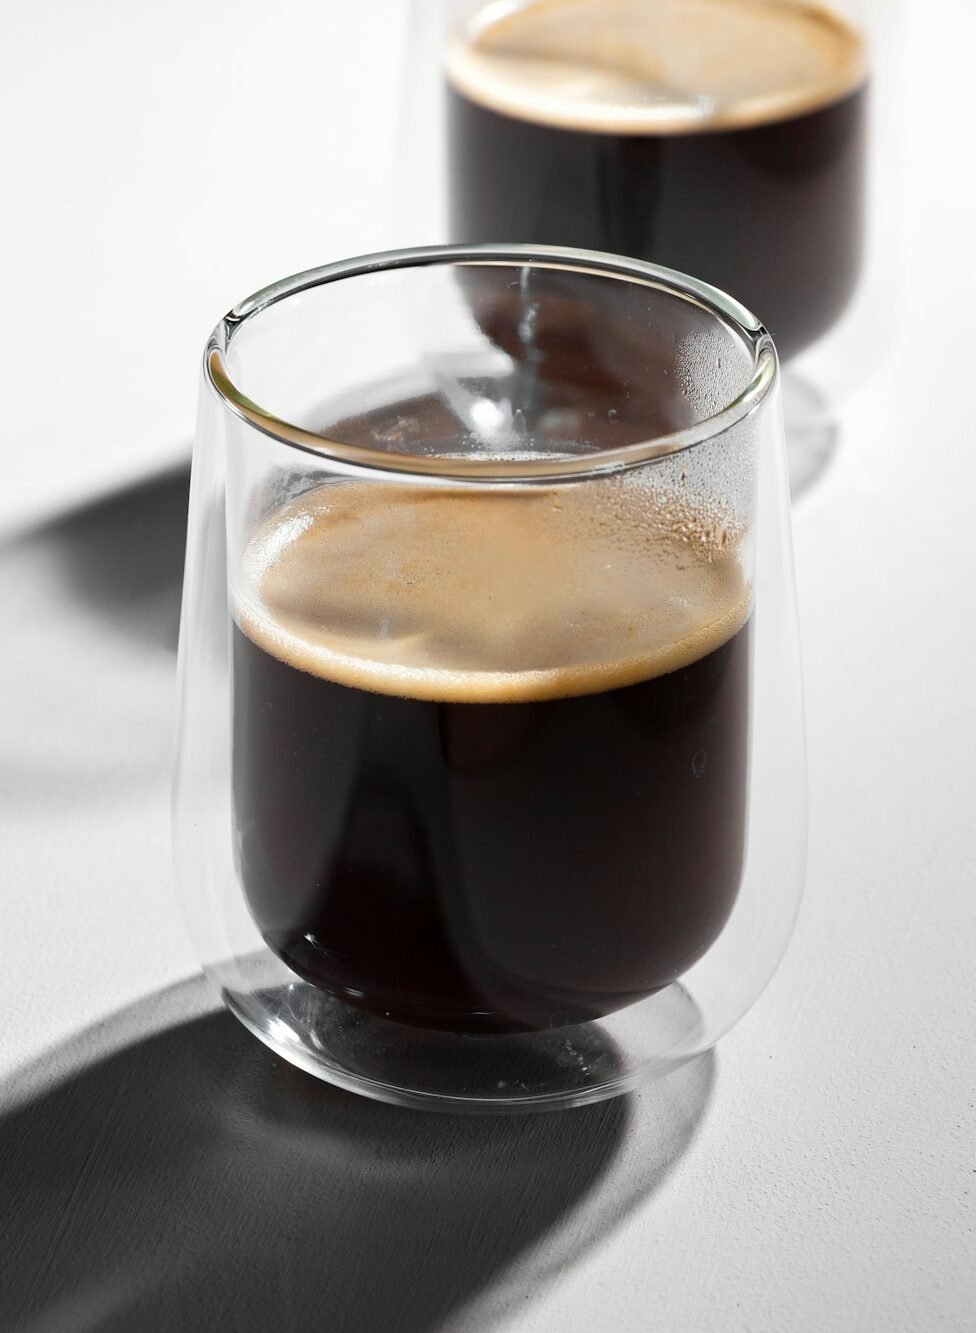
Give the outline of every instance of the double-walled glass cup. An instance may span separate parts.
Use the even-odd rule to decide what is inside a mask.
[[[417,241],[504,242],[569,245],[618,252],[695,274],[722,288],[757,312],[773,336],[787,370],[784,387],[790,464],[797,485],[817,472],[838,401],[874,368],[890,322],[892,191],[884,140],[898,137],[891,112],[893,0],[508,0],[414,0],[404,96],[404,151],[396,190],[398,203],[413,202]]]
[[[368,256],[297,275],[244,300],[216,328],[206,350],[194,462],[180,654],[181,712],[174,794],[175,857],[180,896],[202,963],[233,1013],[285,1059],[337,1085],[395,1103],[463,1110],[514,1110],[581,1104],[614,1095],[709,1048],[756,999],[784,952],[803,880],[805,819],[802,707],[776,353],[759,321],[727,296],[690,278],[638,261],[563,248],[459,246]]]

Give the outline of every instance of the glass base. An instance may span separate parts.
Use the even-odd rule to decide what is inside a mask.
[[[236,965],[239,978],[248,973],[249,986],[229,988],[225,977],[219,980],[224,1003],[253,1034],[290,1063],[340,1088],[396,1105],[456,1112],[507,1113],[586,1105],[624,1093],[643,1080],[661,1076],[691,1058],[702,1029],[700,1010],[678,983],[605,1019],[541,1032],[504,1035],[470,1035],[412,1027],[376,1017],[296,978],[270,985],[254,985],[267,960],[257,955]]]
[[[794,500],[817,481],[829,467],[837,448],[839,437],[838,425],[830,402],[825,393],[812,381],[787,366],[782,372],[782,396],[790,493]]]

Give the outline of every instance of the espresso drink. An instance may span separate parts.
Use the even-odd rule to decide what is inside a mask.
[[[728,291],[756,312],[776,338],[781,355],[790,356],[814,341],[834,323],[850,299],[858,277],[862,252],[866,61],[862,37],[836,15],[799,0],[544,0],[472,25],[448,56],[448,139],[452,236],[456,241],[525,242],[568,245],[627,254],[687,271]]]
[[[735,528],[631,474],[581,485],[451,490],[345,481],[321,486],[272,513],[246,549],[237,590],[233,656],[233,784],[238,863],[250,911],[271,948],[303,979],[358,1006],[398,1021],[465,1032],[545,1029],[606,1014],[668,985],[706,951],[723,928],[737,895],[743,863],[748,722],[750,590],[742,572]]]

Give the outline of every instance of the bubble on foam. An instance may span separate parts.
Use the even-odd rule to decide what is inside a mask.
[[[510,701],[586,693],[643,680],[688,664],[724,643],[745,622],[751,593],[740,559],[744,528],[732,510],[720,501],[692,506],[672,490],[635,471],[580,484],[446,490],[352,482],[331,483],[305,495],[266,521],[243,554],[236,616],[247,634],[282,660],[329,679],[384,693],[472,701]]]
[[[827,9],[793,0],[546,0],[498,15],[495,6],[451,47],[447,64],[448,77],[456,89],[477,102],[516,117],[571,128],[622,133],[670,133],[776,120],[824,105],[853,90],[865,78],[864,39],[853,27]]]

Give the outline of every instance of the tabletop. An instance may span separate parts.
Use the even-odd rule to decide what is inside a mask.
[[[879,226],[897,244],[883,357],[838,409],[836,435],[794,497],[794,524],[808,710],[811,832],[807,891],[793,943],[770,988],[714,1053],[631,1096],[575,1112],[500,1119],[427,1115],[357,1100],[285,1067],[223,1012],[201,978],[175,906],[169,855],[168,795],[188,460],[200,346],[221,311],[274,276],[397,240],[384,180],[391,178],[407,10],[389,0],[354,6],[169,3],[162,7],[18,0],[3,11],[10,76],[1,90],[8,192],[2,367],[5,410],[0,498],[0,855],[4,933],[0,1009],[0,1328],[32,1330],[254,1329],[421,1330],[821,1333],[845,1330],[967,1330],[973,1327],[976,1061],[974,770],[976,725],[973,521],[976,463],[971,412],[974,202],[965,160],[973,16],[951,0],[907,0],[902,15],[903,97],[876,150],[899,165]],[[375,164],[358,194],[343,184],[363,159]]]

